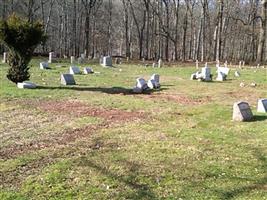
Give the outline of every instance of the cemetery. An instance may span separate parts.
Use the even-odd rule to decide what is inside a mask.
[[[130,0],[116,1],[0,1],[0,37],[0,200],[57,199],[111,199],[150,200],[167,199],[262,200],[267,199],[267,61],[266,25],[267,1],[263,0],[259,6],[253,1],[134,1]],[[248,22],[245,13],[256,18]]]
[[[57,63],[48,64],[51,70],[41,70],[38,65],[45,59],[34,58],[32,62],[30,83],[18,83],[18,89],[4,77],[8,68],[7,64],[0,64],[1,86],[1,100],[0,104],[1,112],[0,170],[2,179],[0,194],[4,197],[10,196],[12,190],[12,196],[18,197],[23,196],[39,197],[45,195],[59,195],[67,199],[66,191],[75,196],[74,190],[79,190],[84,195],[104,197],[115,191],[127,196],[127,191],[136,191],[149,192],[143,188],[132,188],[131,183],[140,181],[151,187],[150,192],[157,196],[169,195],[174,188],[186,188],[189,183],[187,178],[198,183],[190,186],[193,191],[190,197],[202,198],[208,192],[217,197],[223,194],[213,193],[215,188],[223,190],[239,188],[232,177],[248,177],[237,181],[243,187],[256,185],[254,190],[245,191],[239,196],[244,197],[248,195],[254,199],[260,199],[265,193],[260,181],[265,177],[265,164],[260,156],[264,155],[267,129],[266,99],[267,93],[266,69],[259,69],[256,73],[248,67],[239,70],[242,76],[236,78],[233,68],[222,83],[215,81],[193,82],[188,78],[195,70],[194,64],[188,65],[166,66],[159,68],[147,67],[137,64],[123,64],[118,67],[104,68],[96,62],[76,65],[90,74],[93,67],[100,74],[78,75],[69,73],[70,60],[66,59],[65,63],[61,63],[64,67],[57,67]],[[61,189],[56,193],[48,185],[55,187],[65,184],[65,189]],[[209,64],[210,73],[217,74],[215,64]],[[102,192],[95,194],[91,187],[99,188]],[[89,181],[93,186],[83,185],[82,181]],[[257,83],[257,87],[250,87],[251,82]],[[169,186],[165,181],[170,181],[175,185]],[[238,85],[242,82],[246,85],[242,88]],[[205,188],[199,188],[198,184],[205,185]],[[205,67],[204,63],[199,63],[199,67]],[[118,191],[121,186],[125,192]],[[77,184],[73,178],[80,180]],[[253,180],[247,181],[253,175]],[[37,186],[41,190],[34,190]],[[56,180],[51,179],[55,176]]]

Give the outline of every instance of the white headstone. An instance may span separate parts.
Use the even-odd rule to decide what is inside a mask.
[[[160,76],[157,74],[153,74],[147,84],[150,89],[156,89],[160,88]]]
[[[219,81],[225,81],[226,79],[226,75],[224,73],[220,72],[218,72],[216,80]]]
[[[71,64],[74,64],[75,60],[75,57],[73,56],[71,56]]]
[[[41,62],[40,65],[40,69],[49,69],[49,66],[48,62]]]
[[[103,59],[101,65],[105,67],[112,67],[112,58],[110,56],[107,56],[103,57]]]
[[[76,83],[74,79],[74,76],[71,74],[61,74],[61,84],[66,85],[75,85]]]
[[[92,68],[88,67],[85,67],[84,70],[84,74],[89,74],[94,73]]]
[[[258,101],[257,112],[263,113],[267,113],[267,99],[259,99]]]
[[[80,74],[81,73],[80,69],[76,66],[71,66],[69,69],[69,73],[72,74]]]
[[[228,67],[228,63],[229,62],[225,61],[224,66],[226,69]]]
[[[242,101],[234,103],[233,108],[233,121],[249,121],[253,119],[253,115],[249,105],[247,102],[243,102]]]
[[[245,61],[243,61],[242,64],[242,68],[246,67],[245,66]]]
[[[163,67],[163,64],[162,59],[159,59],[158,62],[158,68],[159,68]]]
[[[3,54],[3,58],[2,63],[7,63],[7,53],[5,51]]]
[[[50,52],[49,55],[49,59],[48,63],[52,63],[53,61],[53,52]]]
[[[21,89],[35,89],[37,87],[36,84],[29,82],[24,82],[20,83],[17,83],[17,87]]]
[[[218,67],[217,70],[218,72],[222,72],[223,74],[228,75],[230,71],[230,68],[226,67]]]
[[[81,54],[81,58],[84,59],[86,59],[86,54],[82,53],[84,54]]]

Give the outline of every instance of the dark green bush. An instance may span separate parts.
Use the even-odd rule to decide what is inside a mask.
[[[10,64],[10,68],[8,71],[7,78],[15,83],[22,82],[29,79],[30,75],[28,71],[29,67],[28,65],[31,59],[35,49],[39,44],[45,42],[47,37],[44,35],[44,31],[42,23],[38,22],[31,23],[16,16],[17,15],[12,15],[6,20],[0,21],[0,41],[9,49],[8,62],[9,66]]]

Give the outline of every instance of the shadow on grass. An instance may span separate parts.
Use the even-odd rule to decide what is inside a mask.
[[[255,121],[263,121],[267,120],[267,116],[259,115],[254,115],[252,122]]]
[[[116,94],[131,95],[136,94],[134,95],[138,95],[140,94],[133,93],[132,89],[125,88],[121,87],[113,87],[109,88],[99,87],[85,87],[69,86],[71,87],[63,86],[56,87],[50,86],[38,86],[37,89],[41,89],[56,90],[68,90],[79,91],[83,91],[100,92],[110,94]],[[149,90],[142,93],[143,94],[153,94],[151,93],[167,90],[167,88],[159,88],[161,89],[153,90]]]
[[[112,171],[112,168],[106,165],[100,165],[86,157],[82,157],[77,160],[79,165],[83,167],[88,167],[93,168],[99,172],[103,175],[108,177],[112,179],[114,182],[114,180],[129,187],[134,191],[130,192],[126,192],[125,194],[119,194],[122,195],[127,199],[137,199],[135,200],[146,199],[154,200],[158,199],[151,189],[148,184],[143,183],[142,182],[137,180],[143,175],[139,172],[142,167],[141,165],[135,162],[131,161],[124,160],[122,161],[123,165],[127,170],[126,174],[116,173],[116,171]]]
[[[241,195],[246,193],[248,194],[254,190],[259,190],[266,191],[267,177],[266,173],[267,167],[267,158],[265,154],[259,149],[257,148],[253,148],[255,149],[252,149],[254,157],[258,160],[258,164],[259,163],[257,168],[258,168],[262,169],[264,174],[263,178],[256,180],[250,184],[245,186],[239,186],[238,188],[238,185],[228,190],[216,190],[220,197],[220,199],[227,200],[234,199]],[[229,177],[229,179],[238,179],[238,177]]]

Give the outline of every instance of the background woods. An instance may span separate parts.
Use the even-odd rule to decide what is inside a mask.
[[[26,18],[31,22],[39,20],[44,23],[45,31],[49,36],[47,43],[36,50],[42,54],[54,50],[60,57],[73,55],[77,56],[84,52],[90,58],[97,58],[101,55],[115,55],[133,58],[158,59],[182,61],[198,59],[202,61],[213,60],[220,60],[237,61],[242,60],[260,63],[267,62],[267,21],[267,0],[162,0],[39,0],[0,0],[0,18],[5,18],[14,12]]]

